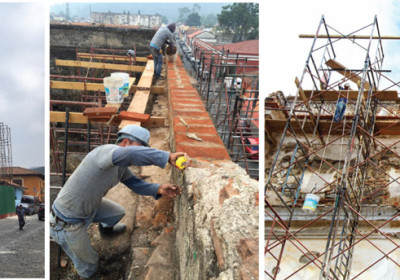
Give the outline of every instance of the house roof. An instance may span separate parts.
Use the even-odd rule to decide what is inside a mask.
[[[20,167],[12,167],[12,172],[13,176],[38,176],[44,178],[44,175],[40,173],[27,169]]]
[[[230,53],[241,54],[255,55],[259,55],[259,40],[247,40],[249,41],[244,41],[235,43],[222,45],[214,47],[219,50],[225,49],[223,50],[229,50]]]
[[[191,39],[196,36],[204,32],[204,30],[198,30],[194,32],[187,36],[190,38]]]

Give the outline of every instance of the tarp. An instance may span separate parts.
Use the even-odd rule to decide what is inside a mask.
[[[9,214],[14,213],[15,213],[15,192],[13,187],[9,186],[0,185],[0,216]]]

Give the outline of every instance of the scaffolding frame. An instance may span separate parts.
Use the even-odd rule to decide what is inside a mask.
[[[70,123],[67,112],[64,121],[60,122],[52,122],[50,125],[50,149],[51,153],[50,168],[50,174],[51,178],[50,185],[62,185],[62,181],[71,174],[65,173],[65,159],[70,155],[85,155],[98,146],[115,142],[117,138],[118,125],[104,121],[94,122],[89,120],[85,123]],[[61,111],[82,112],[87,108],[95,107],[100,108],[106,106],[106,96],[99,90],[89,90],[89,85],[94,83],[103,84],[103,77],[110,75],[112,70],[88,68],[82,76],[81,66],[74,69],[74,75],[50,75],[50,83],[57,81],[68,82],[82,82],[84,87],[82,90],[52,89],[50,92],[50,112]],[[113,64],[135,65],[145,60],[139,58],[126,56],[126,49],[115,49],[95,48],[91,47],[88,53],[76,47],[76,57],[77,61],[87,61],[91,62],[99,60],[104,63],[111,60]],[[127,109],[132,100],[132,96],[124,97],[124,100],[120,107],[121,111]],[[68,141],[65,141],[66,135],[70,135]],[[133,48],[136,55],[136,44]],[[64,96],[67,92],[70,95]],[[129,75],[134,75],[131,71]],[[74,100],[69,99],[73,96]]]
[[[202,49],[195,44],[193,48],[193,54],[195,59],[194,68],[199,93],[208,112],[233,162],[237,163],[246,170],[247,174],[253,178],[259,179],[259,148],[258,135],[259,108],[258,104],[259,98],[259,84],[258,65],[253,65],[249,64],[249,59],[238,54],[229,54],[229,51],[222,51]],[[251,73],[246,73],[250,69]]]
[[[270,112],[276,110],[285,114],[286,120],[266,120],[266,138],[271,137],[271,132],[283,131],[270,166],[266,170],[265,200],[266,240],[264,253],[266,258],[265,279],[293,279],[310,267],[319,271],[319,279],[358,279],[382,260],[389,260],[400,269],[400,264],[391,255],[400,245],[382,228],[392,222],[400,220],[398,211],[388,211],[392,206],[385,207],[386,214],[383,222],[375,220],[374,215],[367,215],[371,201],[388,188],[391,183],[400,183],[400,180],[387,173],[377,161],[381,156],[389,154],[396,158],[400,157],[394,148],[400,141],[387,145],[378,137],[384,135],[398,135],[398,115],[385,101],[398,99],[397,91],[394,97],[391,89],[400,85],[384,75],[387,71],[382,68],[384,56],[382,41],[376,15],[373,22],[348,34],[344,34],[327,24],[323,15],[312,43],[301,78],[295,80],[297,92],[293,100],[274,106],[267,99],[265,110]],[[355,275],[351,275],[355,249],[363,240],[377,249],[382,256]],[[346,68],[336,61],[344,50],[337,46],[344,41],[351,44],[361,57],[362,67],[353,69]],[[304,214],[301,207],[305,199],[303,190],[307,173],[312,179],[307,182],[317,182],[311,192],[322,197],[318,211]],[[327,225],[316,234],[326,242],[323,253],[316,252],[301,239],[302,235],[310,234],[311,227],[322,223]],[[281,267],[289,246],[305,257],[304,264],[291,271],[286,267],[283,273]],[[343,158],[340,152],[338,163],[332,164],[324,157],[327,149],[334,150],[335,144],[345,148]],[[339,98],[346,98],[347,107],[355,111],[353,115],[346,114],[341,118],[336,115]],[[388,251],[381,250],[374,240],[378,236],[392,244],[394,248]],[[377,188],[369,177],[374,171],[385,177],[385,183]],[[344,90],[343,85],[350,82],[355,83],[358,91]],[[333,172],[331,181],[323,176],[322,167]],[[293,141],[293,150],[284,152],[284,146],[289,140]],[[367,227],[369,232],[365,233],[358,228],[362,225]],[[384,89],[378,90],[380,83],[389,84]],[[378,111],[386,110],[387,116],[379,116]],[[356,37],[363,32],[367,32],[368,36]],[[336,101],[333,107],[331,101]],[[311,86],[311,90],[304,89]]]
[[[4,181],[12,182],[13,173],[12,152],[11,133],[11,129],[7,125],[2,122],[0,122],[0,179]]]

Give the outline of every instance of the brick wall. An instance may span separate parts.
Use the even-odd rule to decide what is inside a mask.
[[[175,201],[174,209],[176,220],[176,250],[179,256],[180,279],[258,279],[258,182],[250,178],[242,168],[232,162],[207,112],[197,91],[191,84],[190,79],[179,58],[174,62],[168,62],[167,69],[168,81],[168,91],[170,103],[170,117],[172,121],[171,131],[172,151],[185,152],[193,159],[194,164],[185,170],[183,180],[179,171],[174,170],[174,181],[183,187],[182,195]],[[194,133],[204,141],[199,141],[189,138],[187,133]],[[180,120],[183,119],[187,126]]]

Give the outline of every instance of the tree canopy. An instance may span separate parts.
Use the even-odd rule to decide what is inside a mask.
[[[201,20],[200,22],[201,18],[200,15],[197,13],[191,13],[193,14],[189,14],[185,22],[186,25],[191,26],[200,26],[201,24]]]
[[[234,33],[233,42],[238,42],[244,39],[250,40],[253,39],[258,39],[259,19],[259,3],[234,3],[231,5],[223,6],[221,13],[217,15],[220,26],[220,28],[228,32]]]

